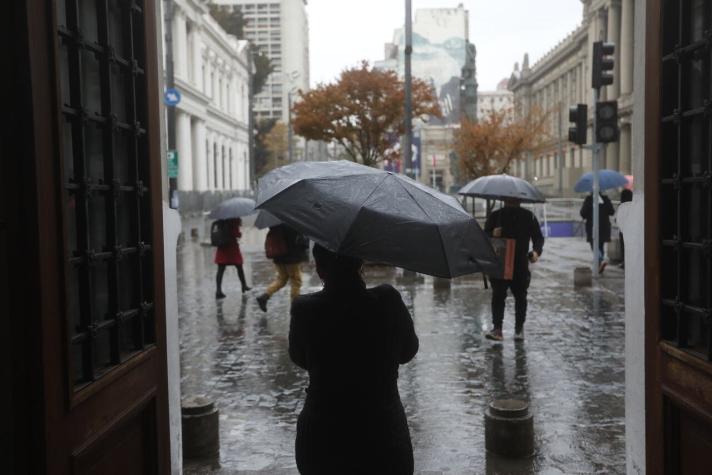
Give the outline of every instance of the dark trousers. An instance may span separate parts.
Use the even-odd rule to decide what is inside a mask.
[[[227,265],[222,264],[218,264],[217,277],[216,275],[217,292],[222,293],[222,282],[224,273]],[[238,274],[243,290],[247,287],[245,275],[242,265],[234,265],[237,269]]]
[[[604,250],[605,241],[601,240],[599,242],[599,252],[600,250],[599,257],[599,263],[603,260],[605,255]],[[593,241],[590,241],[589,243],[592,250],[593,250]]]
[[[491,280],[492,292],[492,299],[491,303],[492,311],[492,323],[495,328],[501,328],[503,323],[505,304],[508,289],[511,291],[515,301],[515,326],[518,330],[523,326],[526,319],[527,305],[527,295],[530,282],[530,273],[525,273],[515,274],[512,281],[492,278]]]

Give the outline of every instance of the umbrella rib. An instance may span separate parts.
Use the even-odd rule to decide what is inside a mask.
[[[415,198],[413,194],[409,191],[399,179],[398,182],[403,189],[413,200],[416,204],[428,218],[433,223],[434,223],[433,219],[429,214],[420,204]],[[448,256],[441,231],[439,226],[436,225],[436,227],[443,254],[447,262],[447,268],[449,274],[450,272],[449,260]]]

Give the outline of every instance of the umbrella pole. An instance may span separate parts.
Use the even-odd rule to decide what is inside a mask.
[[[599,260],[603,257],[600,256],[599,245],[600,238],[599,231],[600,222],[599,211],[599,194],[600,190],[599,169],[599,162],[601,145],[596,142],[596,120],[593,120],[593,128],[592,135],[594,142],[593,147],[592,174],[593,172],[592,203],[593,218],[592,229],[593,259],[592,270],[592,276],[599,277]],[[595,88],[593,91],[593,102],[594,106],[593,117],[596,118],[596,105],[599,99],[599,90]]]

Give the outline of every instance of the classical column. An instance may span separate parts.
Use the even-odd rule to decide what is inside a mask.
[[[206,154],[206,136],[205,121],[199,119],[193,122],[193,157],[194,189],[198,191],[208,191],[207,161]]]
[[[632,170],[631,163],[632,147],[631,124],[625,123],[621,124],[620,141],[620,158],[619,171],[624,174],[631,174]]]
[[[193,84],[196,89],[202,90],[203,86],[203,73],[202,68],[203,64],[202,53],[202,41],[200,32],[201,32],[200,28],[196,25],[192,30],[192,52],[191,52],[193,60]]]
[[[214,142],[214,135],[211,133],[207,141],[207,160],[208,164],[207,168],[208,172],[208,189],[212,191],[216,189],[215,184],[215,165]]]
[[[173,50],[174,72],[175,76],[183,80],[187,80],[187,57],[188,53],[187,42],[187,30],[186,19],[184,15],[180,10],[176,10],[173,22]]]
[[[176,128],[177,146],[179,167],[178,176],[178,189],[182,191],[192,191],[193,187],[192,147],[191,126],[191,119],[189,114],[181,110],[176,110]]]
[[[621,96],[630,95],[633,91],[633,66],[634,62],[633,58],[634,40],[634,0],[621,0],[621,6],[622,10],[621,21],[620,56],[620,76]]]
[[[225,190],[223,185],[224,181],[224,169],[223,164],[224,160],[223,153],[223,140],[219,138],[216,142],[216,167],[217,183],[216,190]]]
[[[621,5],[620,0],[612,0],[608,10],[607,41],[615,45],[615,65],[613,73],[614,77],[613,84],[607,87],[607,91],[609,100],[613,100],[619,98],[620,86],[620,59],[621,37]]]

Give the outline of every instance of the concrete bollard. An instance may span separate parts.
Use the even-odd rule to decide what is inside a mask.
[[[182,425],[183,459],[212,458],[219,457],[220,448],[219,435],[219,412],[214,403],[203,397],[193,397],[182,400]]]
[[[585,287],[592,287],[592,269],[589,267],[577,267],[574,271],[574,288]]]
[[[531,457],[534,453],[534,440],[533,417],[529,412],[528,404],[523,401],[511,399],[493,401],[485,414],[485,442],[486,450],[503,457],[516,458]]]

